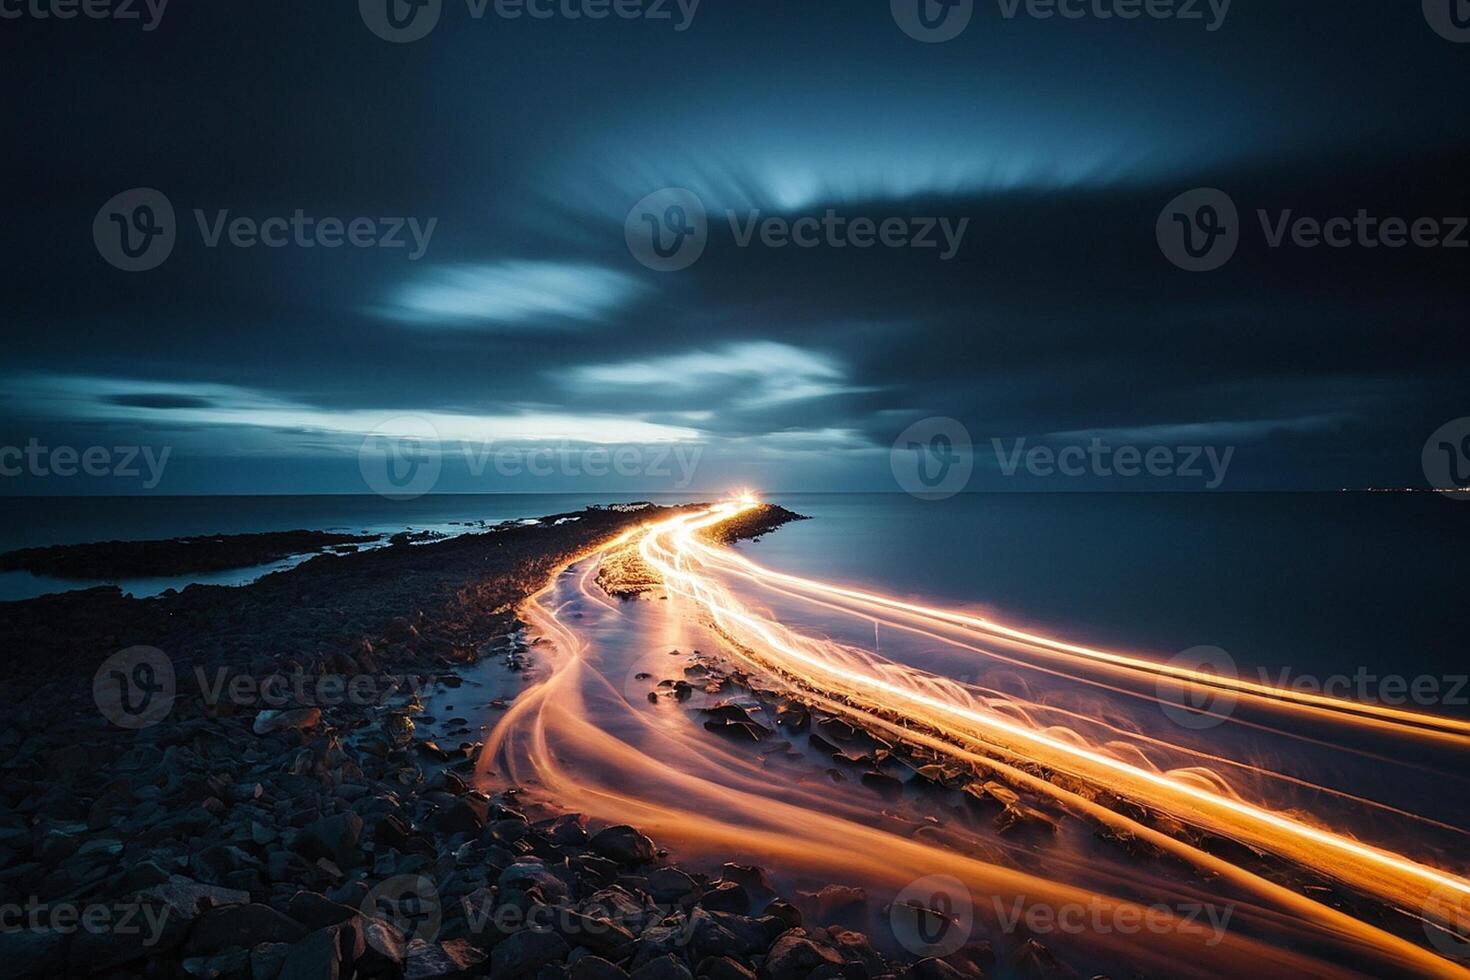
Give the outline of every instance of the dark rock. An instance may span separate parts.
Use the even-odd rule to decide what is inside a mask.
[[[911,976],[917,980],[964,980],[968,976],[976,976],[976,974],[966,974],[943,960],[931,957],[916,962],[911,968]]]
[[[570,953],[570,947],[564,939],[555,932],[527,928],[515,933],[495,946],[491,954],[491,975],[497,979],[512,980],[531,976],[544,964],[562,960]]]
[[[791,930],[781,935],[770,948],[764,968],[773,980],[804,980],[813,972],[824,966],[840,967],[842,963],[840,955],[834,950],[818,945],[807,938],[803,930]]]
[[[362,818],[354,812],[349,811],[319,820],[305,827],[298,838],[295,850],[310,859],[325,858],[344,868],[361,863],[361,852],[359,846],[363,825]]]
[[[592,836],[589,843],[594,850],[606,857],[625,865],[635,865],[651,862],[656,855],[655,846],[650,839],[628,826],[620,825],[607,828]]]
[[[645,962],[631,973],[632,980],[693,980],[693,976],[685,964],[670,953]]]
[[[704,960],[699,963],[697,969],[697,975],[712,980],[756,980],[756,974],[736,960],[729,957],[718,957]]]
[[[194,956],[215,954],[231,946],[248,949],[262,943],[282,942],[295,943],[306,937],[307,931],[305,927],[265,904],[252,904],[226,906],[205,912],[195,924],[186,943],[186,954]]]
[[[484,953],[465,939],[456,939],[433,943],[415,938],[408,946],[404,976],[405,980],[433,980],[466,976],[476,966],[484,960]]]
[[[320,929],[346,922],[359,914],[357,909],[330,900],[319,893],[299,891],[291,899],[287,908],[287,915],[311,929]]]
[[[743,886],[733,881],[722,880],[717,882],[698,900],[698,904],[706,909],[743,914],[749,913],[751,906],[751,900],[749,894]]]
[[[600,957],[593,955],[588,955],[579,958],[571,964],[568,972],[569,980],[626,980],[628,973],[620,967]]]
[[[316,728],[321,722],[321,710],[315,707],[300,708],[284,710],[267,709],[259,712],[254,721],[252,731],[257,735],[266,735],[281,731],[292,730],[308,730]]]

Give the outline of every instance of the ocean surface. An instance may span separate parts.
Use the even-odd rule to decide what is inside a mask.
[[[812,517],[739,547],[768,567],[960,607],[1072,640],[1165,656],[1203,645],[1225,649],[1244,671],[1353,672],[1439,677],[1445,702],[1454,677],[1470,672],[1470,562],[1470,503],[1427,494],[1042,494],[964,495],[933,503],[898,494],[776,494],[771,500]],[[569,494],[433,495],[402,503],[374,496],[234,497],[7,498],[1,502],[0,551],[51,544],[304,528],[387,534],[408,528],[461,534],[481,523],[542,516],[631,499]],[[88,585],[37,579],[27,573],[0,573],[0,600]],[[186,579],[118,584],[140,596],[189,584]],[[211,575],[214,584],[238,584],[280,566]],[[657,495],[659,503],[700,500],[700,496]]]

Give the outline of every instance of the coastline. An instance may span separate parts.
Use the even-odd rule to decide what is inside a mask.
[[[718,877],[669,865],[652,841],[630,826],[598,827],[575,813],[529,818],[517,808],[516,787],[487,797],[471,787],[480,744],[467,729],[458,744],[418,733],[425,696],[462,690],[467,668],[492,659],[514,675],[535,664],[514,609],[566,568],[667,507],[632,511],[594,509],[439,542],[320,556],[242,587],[197,586],[146,600],[96,588],[2,605],[15,659],[0,740],[8,758],[0,786],[0,903],[44,910],[76,906],[130,911],[137,929],[37,929],[0,934],[8,970],[24,973],[249,977],[344,976],[671,977],[840,976],[861,960],[865,977],[894,972],[856,933],[801,928],[802,916],[758,868],[727,864]],[[749,537],[796,517],[774,512],[731,535]],[[942,963],[914,976],[956,976]]]

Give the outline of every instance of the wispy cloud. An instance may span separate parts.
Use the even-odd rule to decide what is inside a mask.
[[[374,314],[410,327],[438,329],[499,329],[518,326],[575,328],[603,320],[612,311],[628,304],[648,287],[632,276],[590,264],[523,261],[506,261],[497,263],[433,268],[417,279],[398,287],[387,304],[373,309]]]
[[[845,370],[829,356],[778,342],[753,341],[728,344],[711,350],[697,350],[645,359],[582,367],[571,373],[573,381],[582,386],[625,388],[653,385],[682,392],[704,392],[724,383],[739,383],[745,393],[734,396],[727,404],[737,408],[760,408],[778,404],[864,390],[847,385]]]

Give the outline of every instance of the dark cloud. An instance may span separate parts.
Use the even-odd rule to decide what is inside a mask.
[[[28,36],[0,71],[11,93],[6,262],[5,438],[87,429],[174,440],[204,489],[250,490],[299,472],[312,489],[359,489],[351,442],[396,412],[511,420],[608,436],[612,420],[697,434],[729,473],[795,473],[812,488],[884,489],[887,446],[910,422],[930,414],[959,418],[977,439],[1163,438],[1182,433],[1235,443],[1244,487],[1415,484],[1425,435],[1465,410],[1467,249],[1272,247],[1257,215],[1447,217],[1469,214],[1470,110],[1461,98],[1470,51],[1435,36],[1412,3],[1236,4],[1220,31],[1169,22],[1006,21],[984,5],[969,33],[945,45],[917,45],[896,28],[884,4],[704,2],[686,32],[647,22],[470,21],[462,4],[447,0],[444,24],[425,42],[391,46],[370,35],[350,5],[175,6],[148,36],[97,23],[15,23]],[[724,212],[739,216],[941,219],[966,231],[950,261],[937,249],[742,247]],[[209,246],[198,222],[294,215],[313,219],[438,220],[421,260],[402,248]],[[1192,186],[1224,189],[1241,210],[1243,241],[1228,267],[1206,274],[1182,273],[1160,254],[1153,227],[1165,202]],[[135,185],[163,189],[179,214],[179,244],[158,270],[126,275],[102,262],[89,233],[101,202]],[[639,197],[668,185],[694,189],[711,211],[705,255],[682,272],[656,273],[635,262],[624,243],[624,219]]]

